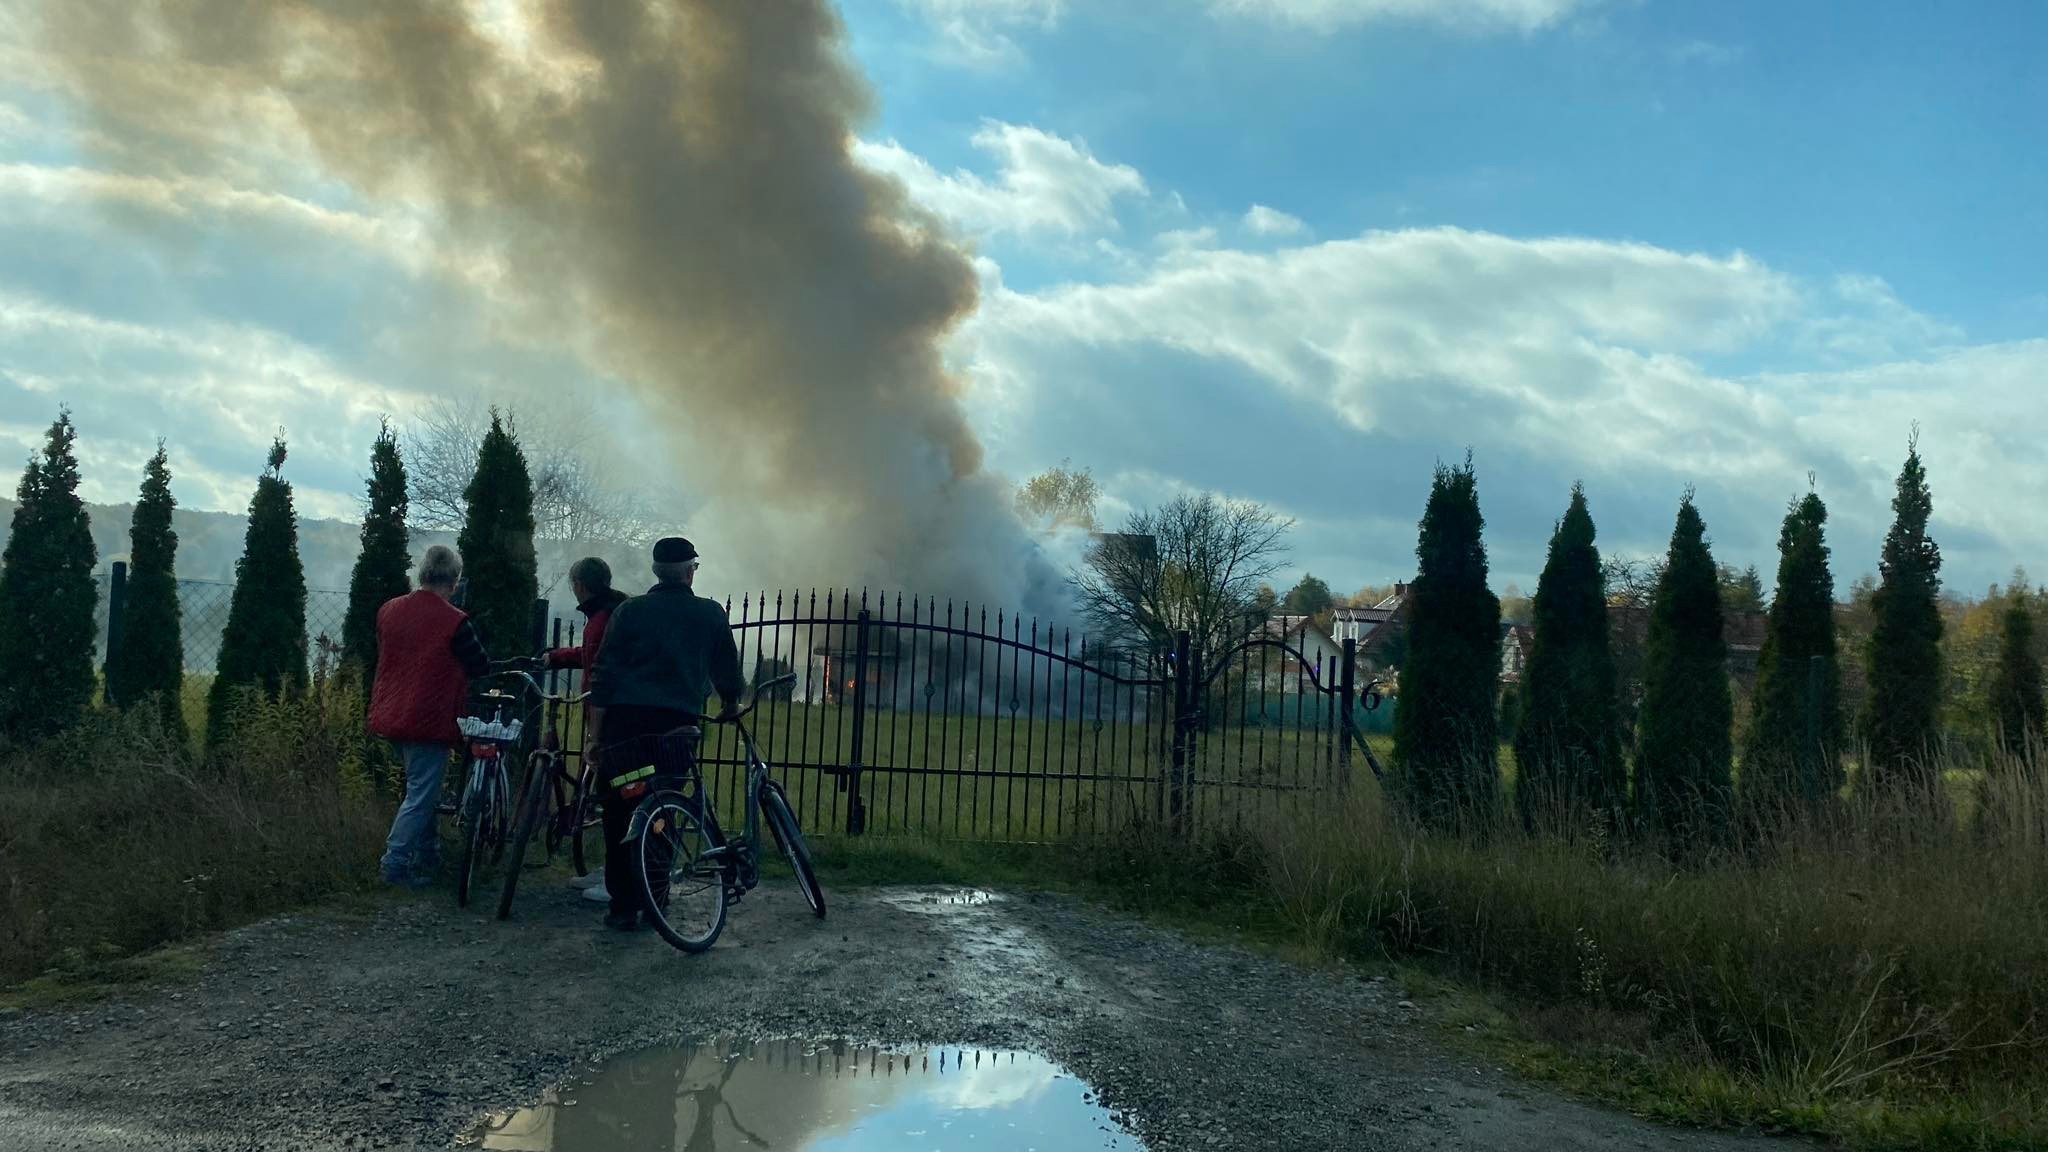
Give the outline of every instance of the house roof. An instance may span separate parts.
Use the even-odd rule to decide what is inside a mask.
[[[1289,642],[1298,637],[1307,638],[1311,632],[1326,645],[1335,647],[1336,643],[1325,630],[1315,623],[1313,617],[1304,615],[1275,614],[1266,618],[1262,626],[1265,636]]]

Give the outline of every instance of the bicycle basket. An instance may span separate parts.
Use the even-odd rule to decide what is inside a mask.
[[[600,788],[623,800],[635,800],[647,794],[659,781],[691,780],[697,771],[697,750],[703,731],[695,726],[686,726],[663,734],[637,737],[604,746],[601,753],[602,770],[599,775]]]

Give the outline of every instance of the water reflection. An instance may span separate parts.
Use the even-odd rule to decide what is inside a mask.
[[[656,1048],[621,1056],[590,1075],[549,1093],[534,1107],[492,1117],[459,1143],[510,1152],[721,1152],[762,1149],[857,1152],[967,1148],[1011,1152],[1142,1148],[1095,1103],[1087,1086],[1057,1066],[1029,1053],[944,1049],[895,1051],[793,1040]]]

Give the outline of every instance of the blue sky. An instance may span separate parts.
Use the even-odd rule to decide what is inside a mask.
[[[1293,561],[1344,589],[1406,576],[1431,464],[1475,452],[1498,582],[1532,587],[1551,522],[1583,478],[1609,551],[1659,551],[1680,492],[1695,486],[1722,559],[1772,569],[1778,517],[1811,475],[1832,508],[1838,579],[1872,571],[1909,425],[1921,423],[1951,585],[1978,592],[2019,564],[2048,567],[2048,122],[2048,7],[2027,3],[1845,5],[1615,0],[848,0],[847,43],[877,98],[855,149],[861,163],[894,175],[976,255],[982,304],[946,344],[991,469],[1014,479],[1069,458],[1103,480],[1109,517],[1182,489],[1263,500],[1296,520]],[[438,388],[518,388],[579,374],[576,349],[506,341],[486,299],[437,278],[431,216],[285,162],[286,146],[257,134],[235,164],[172,179],[95,160],[73,94],[38,74],[32,22],[1,5],[0,79],[0,450],[23,451],[59,401],[79,410],[92,496],[124,499],[155,435],[170,436],[188,504],[237,508],[272,427],[291,426],[296,474],[310,512],[346,515],[377,416],[412,412]]]

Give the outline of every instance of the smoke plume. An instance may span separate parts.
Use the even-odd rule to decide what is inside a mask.
[[[988,473],[939,345],[977,300],[971,262],[894,181],[855,164],[850,145],[872,99],[844,53],[842,25],[825,0],[182,0],[65,0],[42,15],[41,43],[90,120],[84,139],[131,171],[223,174],[296,150],[367,200],[406,206],[432,222],[432,244],[519,337],[567,342],[603,377],[627,382],[659,435],[619,438],[642,446],[629,466],[659,486],[694,478],[707,505],[691,524],[714,581],[878,583],[1018,604],[1041,592],[1043,564],[1018,526],[1002,485]]]

